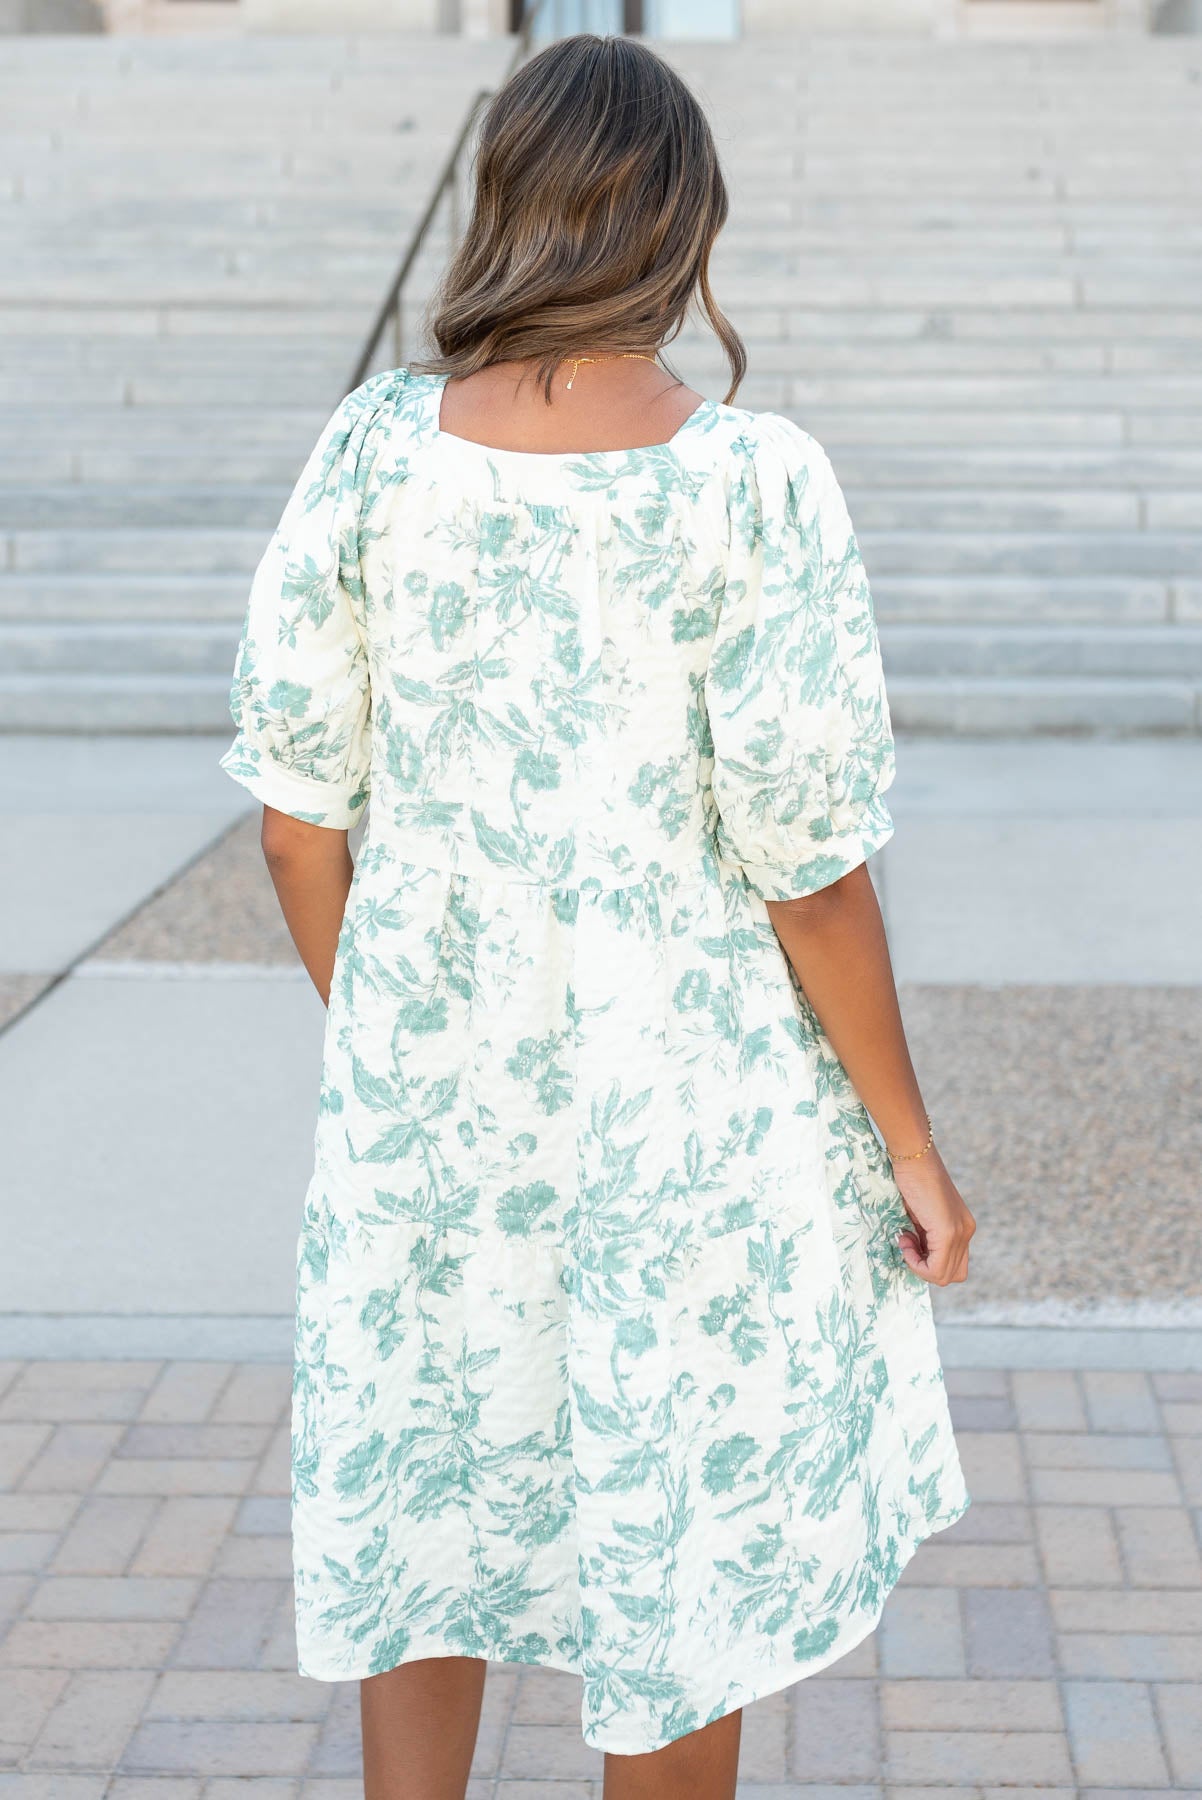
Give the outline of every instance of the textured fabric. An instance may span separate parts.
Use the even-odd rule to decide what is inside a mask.
[[[869,592],[843,499],[822,449],[785,418],[705,402],[666,446],[563,456],[491,450],[439,431],[441,380],[395,371],[373,379],[339,407],[302,477],[255,579],[235,681],[228,771],[273,808],[335,828],[371,809],[342,931],[327,1026],[315,1165],[300,1230],[292,1515],[301,1672],[343,1680],[445,1653],[550,1665],[582,1675],[585,1740],[608,1751],[642,1753],[833,1661],[867,1633],[917,1544],[966,1508],[925,1283],[906,1269],[895,1241],[905,1210],[868,1118],[786,963],[763,902],[825,887],[888,839],[892,743]]]

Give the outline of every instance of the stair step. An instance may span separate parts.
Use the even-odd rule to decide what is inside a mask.
[[[246,610],[249,583],[245,575],[188,575],[155,573],[85,574],[14,574],[0,571],[0,621],[38,628],[61,622],[96,624],[142,621],[167,623],[240,620]]]
[[[963,677],[987,680],[1021,678],[1170,678],[1202,685],[1202,625],[1118,629],[1034,626],[1030,628],[917,625],[884,625],[880,634],[888,678]]]
[[[877,572],[871,582],[877,616],[882,624],[1003,625],[1147,625],[1193,616],[1180,609],[1186,584],[1156,578],[957,575],[893,575]],[[3,607],[3,586],[0,582],[0,611]]]
[[[270,533],[275,527],[290,490],[287,484],[155,485],[131,489],[123,483],[81,483],[41,484],[31,491],[23,486],[0,485],[0,530],[22,532],[53,530],[69,517],[72,531],[87,530],[197,529],[240,528]],[[225,470],[210,466],[210,479]]]
[[[0,668],[16,676],[61,673],[71,676],[95,675],[104,677],[225,676],[227,689],[233,673],[239,634],[237,621],[170,623],[156,621],[148,623],[62,624],[0,624]]]
[[[890,705],[894,729],[916,733],[1010,736],[1032,733],[1070,733],[1082,735],[1186,734],[1202,730],[1202,685],[1170,680],[1027,678],[977,680],[940,676],[898,677],[890,683]]]
[[[229,708],[229,680],[212,675],[88,676],[57,674],[0,676],[0,732],[174,732],[233,731]]]
[[[901,624],[883,621],[881,635],[888,677],[1045,678],[1164,678],[1202,682],[1202,623],[1119,628],[1033,625],[1028,627],[973,624]],[[236,617],[204,621],[109,621],[0,624],[0,667],[14,675],[49,674],[152,677],[156,674],[231,678],[241,623]]]

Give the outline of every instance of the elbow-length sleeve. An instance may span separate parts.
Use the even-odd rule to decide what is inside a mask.
[[[776,414],[759,416],[731,485],[731,537],[721,609],[705,680],[705,698],[712,736],[716,844],[720,857],[740,864],[753,891],[766,900],[782,900],[813,893],[846,875],[888,840],[894,827],[883,796],[894,777],[894,745],[868,580],[841,491],[825,452],[803,430]]]
[[[344,399],[325,427],[293,491],[254,576],[236,663],[229,705],[238,732],[220,765],[268,806],[307,822],[340,830],[351,827],[361,815],[369,793],[371,705],[359,541],[365,437],[377,410],[378,378]]]

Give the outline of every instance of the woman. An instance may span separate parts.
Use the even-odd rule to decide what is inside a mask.
[[[304,473],[254,581],[232,704],[240,732],[223,765],[264,803],[263,845],[291,934],[329,1010],[316,1156],[299,1245],[293,1518],[300,1669],[321,1680],[361,1679],[367,1800],[461,1800],[488,1660],[547,1665],[582,1675],[585,1740],[605,1751],[609,1800],[734,1794],[741,1707],[836,1660],[867,1634],[917,1544],[969,1503],[951,1433],[926,1284],[963,1280],[973,1222],[938,1155],[906,1048],[867,857],[888,838],[892,744],[869,593],[839,488],[822,449],[789,420],[732,405],[745,356],[710,294],[706,265],[728,201],[699,106],[670,68],[635,42],[579,36],[535,56],[495,98],[483,127],[474,214],[432,318],[437,358],[375,377],[339,406]],[[697,297],[733,364],[727,402],[702,400],[657,360]],[[371,820],[355,865],[346,842],[371,793]]]

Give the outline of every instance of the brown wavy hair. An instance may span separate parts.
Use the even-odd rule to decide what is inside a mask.
[[[728,196],[710,128],[696,97],[664,60],[631,38],[577,34],[551,44],[519,68],[486,107],[474,162],[474,200],[465,236],[450,262],[428,312],[428,331],[439,352],[409,365],[428,373],[463,376],[505,359],[536,359],[548,403],[555,367],[583,350],[607,352],[661,347],[679,334],[695,299],[722,344],[732,372],[726,403],[732,402],[746,369],[746,347],[714,300],[707,271],[712,246],[728,215]]]

